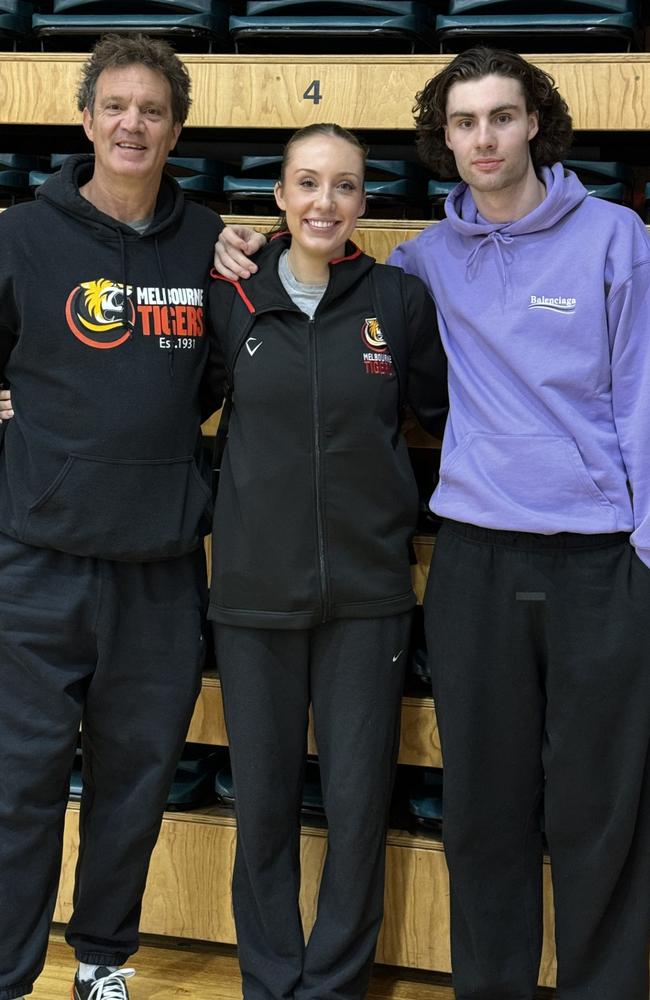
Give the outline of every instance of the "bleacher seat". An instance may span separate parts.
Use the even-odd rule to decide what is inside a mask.
[[[588,190],[590,195],[620,204],[630,205],[632,200],[633,176],[632,170],[624,164],[617,162],[603,161],[564,160],[564,165],[574,171]]]
[[[383,0],[268,0],[247,3],[246,15],[230,17],[230,35],[238,52],[395,52],[431,51],[434,44],[434,6],[417,0]]]
[[[205,158],[195,158],[169,157],[166,163],[167,170],[173,175],[188,198],[204,203],[223,199],[223,180],[226,166],[218,161]]]
[[[639,43],[638,24],[634,0],[530,0],[524,4],[509,0],[451,0],[448,13],[437,18],[436,29],[440,52],[457,52],[477,44],[498,45],[513,48],[520,52],[627,51],[637,48]]]
[[[229,5],[227,0],[142,0],[128,3],[112,0],[54,0],[52,14],[34,14],[32,21],[33,31],[43,48],[88,48],[94,39],[106,32],[125,34],[142,32],[152,36],[165,37],[186,51],[195,50],[211,51],[228,47],[228,25]]]
[[[33,13],[33,4],[24,0],[0,0],[0,44],[1,48],[16,50],[19,43],[26,41],[31,34],[31,25]]]
[[[30,197],[30,180],[31,172],[40,169],[46,169],[48,165],[48,158],[30,154],[0,153],[0,200],[5,207]]]
[[[182,13],[212,13],[212,0],[121,0],[71,0],[53,0],[53,12],[58,13],[74,12],[72,13],[105,14],[122,7],[121,13],[163,13],[170,12],[175,14]]]
[[[444,208],[444,204],[447,197],[452,188],[456,185],[457,181],[445,181],[434,179],[429,181],[427,188],[427,195],[432,211],[432,217],[436,219],[441,219],[445,217]]]

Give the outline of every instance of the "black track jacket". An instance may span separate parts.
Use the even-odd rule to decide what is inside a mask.
[[[410,580],[409,542],[415,530],[418,496],[405,440],[400,432],[400,393],[392,355],[408,359],[408,370],[400,373],[403,397],[425,428],[438,432],[447,406],[446,362],[439,338],[435,308],[421,280],[402,274],[407,323],[400,329],[379,331],[367,277],[372,268],[395,271],[377,263],[349,243],[344,258],[330,263],[330,282],[312,321],[296,307],[281,285],[277,271],[279,255],[290,243],[285,236],[275,238],[256,259],[260,270],[243,284],[215,279],[209,295],[210,320],[216,333],[212,366],[225,365],[233,391],[233,406],[215,510],[210,617],[220,623],[269,628],[306,628],[333,618],[376,617],[402,613],[416,603]],[[396,338],[406,338],[398,353]]]

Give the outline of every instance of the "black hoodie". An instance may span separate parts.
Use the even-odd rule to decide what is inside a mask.
[[[447,406],[446,362],[439,337],[434,305],[420,279],[402,274],[405,309],[395,311],[402,321],[390,330],[380,331],[368,278],[372,268],[389,289],[396,288],[399,271],[378,264],[348,243],[345,259],[330,263],[330,281],[312,321],[296,307],[279,282],[278,257],[289,241],[280,236],[256,258],[260,271],[240,285],[217,279],[210,291],[210,313],[216,336],[217,370],[225,357],[233,389],[233,406],[215,510],[210,617],[224,624],[272,628],[304,628],[339,617],[378,617],[401,613],[415,604],[410,575],[409,543],[416,526],[418,494],[405,440],[400,432],[400,394],[427,429],[438,431]]]
[[[185,201],[174,179],[163,176],[153,221],[143,235],[94,208],[78,191],[92,174],[93,157],[83,156],[66,159],[62,171],[42,185],[36,202],[13,207],[0,216],[0,377],[10,385],[15,416],[6,426],[0,458],[0,531],[26,543],[81,555],[139,562],[180,555],[197,547],[208,525],[211,493],[196,461],[200,453],[200,385],[206,357],[204,298],[214,242],[223,225],[215,213]],[[212,409],[220,404],[219,393],[215,392]]]

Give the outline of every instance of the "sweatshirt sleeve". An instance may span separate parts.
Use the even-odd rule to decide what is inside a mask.
[[[448,408],[447,363],[439,332],[435,305],[422,281],[412,275],[406,275],[406,295],[410,348],[407,393],[407,401],[421,425],[427,431],[437,437],[442,437]]]
[[[224,400],[227,374],[224,356],[218,335],[210,319],[211,310],[208,310],[207,332],[208,338],[208,356],[199,391],[199,398],[201,413],[201,421],[204,421],[220,408]]]
[[[611,349],[612,403],[620,450],[626,468],[634,512],[634,530],[630,539],[641,559],[650,569],[650,246],[647,258],[635,266],[630,277],[611,293],[607,306]]]
[[[420,241],[424,235],[428,233],[430,229],[425,229],[421,234],[395,247],[385,262],[390,265],[399,267],[408,274],[416,275],[428,286],[424,263],[426,259],[426,252]]]

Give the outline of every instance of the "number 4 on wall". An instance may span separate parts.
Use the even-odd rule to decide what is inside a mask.
[[[303,95],[303,100],[311,100],[316,106],[320,103],[322,96],[320,89],[320,80],[314,79],[308,86]]]

